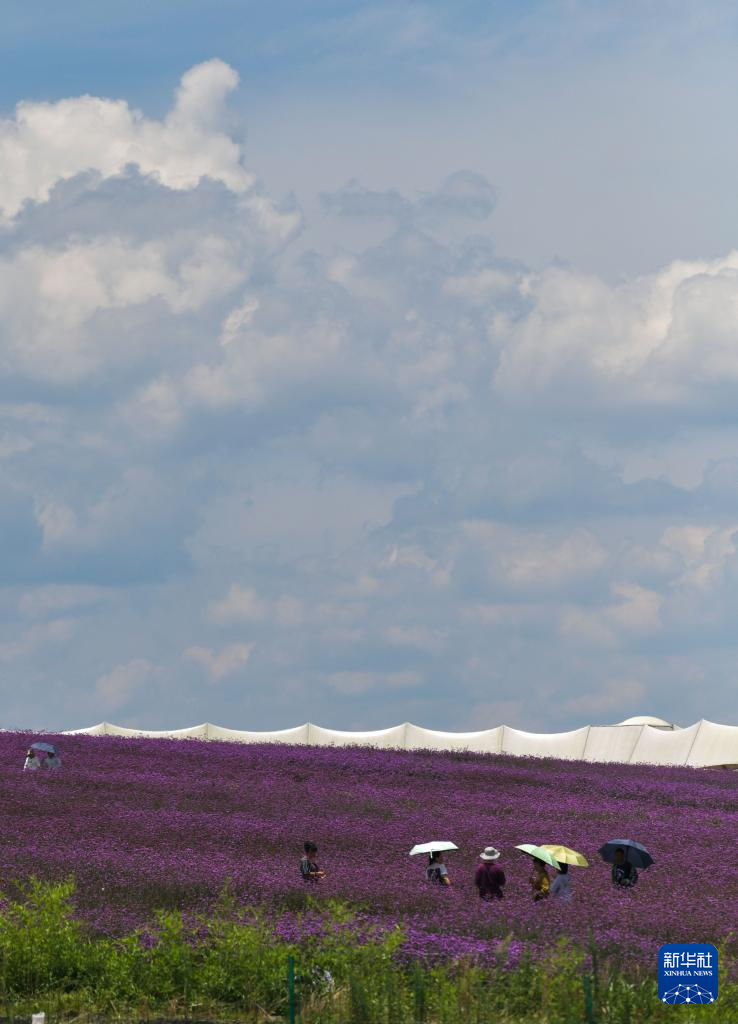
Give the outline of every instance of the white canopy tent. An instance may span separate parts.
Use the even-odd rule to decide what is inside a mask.
[[[501,753],[503,727],[474,732],[455,733],[427,729],[407,723],[405,727],[406,731],[405,749],[464,750],[482,753]]]
[[[249,743],[277,743],[320,746],[368,746],[387,749],[416,749],[451,750],[617,763],[640,763],[670,766],[688,765],[695,767],[738,767],[738,726],[722,725],[702,720],[684,729],[651,716],[639,716],[611,726],[587,726],[564,733],[531,733],[505,726],[474,732],[458,733],[433,730],[407,723],[386,729],[354,732],[328,729],[310,723],[277,731],[242,731],[206,723],[188,728],[168,731],[152,731],[122,727],[105,722],[85,729],[71,730],[66,734],[108,735],[126,737],[216,740]]]
[[[642,716],[635,716],[616,724],[623,726],[630,725],[649,725],[657,728],[671,730],[677,729],[681,727],[675,725],[655,716],[646,715]]]
[[[519,756],[548,757],[579,760],[583,759],[586,742],[590,726],[567,732],[546,734],[526,732],[503,726],[502,752]]]
[[[686,765],[696,735],[702,725],[701,721],[687,728],[673,731],[665,730],[648,726],[643,727],[630,758],[631,763],[647,763],[661,765]]]
[[[643,730],[643,726],[590,726],[584,752],[583,759],[587,761],[625,763],[629,762],[636,744]]]

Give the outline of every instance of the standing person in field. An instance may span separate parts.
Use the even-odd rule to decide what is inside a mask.
[[[504,895],[503,888],[506,883],[505,873],[496,862],[502,854],[496,848],[489,846],[484,849],[479,858],[481,862],[477,867],[475,874],[475,884],[478,889],[480,898],[487,901],[491,901],[495,899],[502,899]]]
[[[442,851],[436,851],[429,854],[429,862],[426,871],[426,877],[429,882],[445,886],[450,886],[451,882],[449,877],[447,868],[444,862],[444,856]]]
[[[533,869],[529,879],[532,889],[533,899],[536,903],[548,897],[550,889],[550,880],[544,862],[534,858],[533,863]]]
[[[38,770],[41,766],[41,762],[37,754],[33,749],[28,749],[23,768],[24,771],[33,771]]]
[[[325,872],[320,869],[316,859],[318,851],[317,845],[311,841],[305,841],[304,846],[304,852],[300,862],[300,872],[303,880],[314,882],[321,880],[325,877]]]
[[[572,899],[572,893],[571,882],[567,863],[560,863],[556,876],[551,884],[550,891],[551,896],[568,901]]]
[[[47,754],[42,764],[42,768],[49,769],[56,769],[61,768],[62,764],[60,756],[55,752]]]
[[[637,883],[638,877],[637,871],[634,865],[626,860],[626,853],[623,847],[619,847],[615,852],[615,860],[613,864],[611,876],[613,884],[619,887],[632,887]]]

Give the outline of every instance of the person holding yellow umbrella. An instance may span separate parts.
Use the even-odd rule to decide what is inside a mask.
[[[581,867],[589,867],[587,859],[580,853],[570,848],[561,845],[551,844],[541,844],[542,849],[548,850],[559,864],[556,876],[551,884],[550,893],[552,897],[569,901],[572,897],[571,881],[568,871],[570,865]]]

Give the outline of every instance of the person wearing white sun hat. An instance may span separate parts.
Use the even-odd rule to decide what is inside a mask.
[[[479,856],[480,863],[477,867],[475,874],[475,884],[478,889],[480,898],[486,901],[491,901],[495,899],[502,899],[504,895],[503,888],[506,883],[505,873],[500,866],[496,863],[501,855],[499,850],[492,846],[487,846]]]

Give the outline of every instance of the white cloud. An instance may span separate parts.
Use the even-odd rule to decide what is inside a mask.
[[[148,686],[157,673],[156,667],[148,660],[139,658],[117,666],[108,673],[98,678],[95,684],[95,690],[98,702],[104,711],[117,711],[129,704],[141,690],[144,686]]]
[[[422,684],[423,678],[420,672],[414,671],[405,671],[385,673],[369,671],[343,671],[331,673],[325,679],[330,689],[342,695],[354,696],[377,690],[397,690],[414,689]]]
[[[602,721],[602,716],[609,715],[618,721],[629,716],[629,709],[639,709],[636,713],[642,713],[640,709],[646,708],[647,692],[643,682],[637,679],[614,679],[608,683],[607,687],[599,691],[582,695],[566,701],[566,708],[569,713],[591,718],[596,722]]]
[[[445,638],[439,633],[422,626],[413,626],[391,625],[385,631],[385,637],[392,646],[413,648],[431,653],[438,653],[445,645]]]
[[[67,618],[59,618],[48,622],[31,626],[25,630],[15,639],[0,643],[0,661],[9,663],[36,655],[44,655],[49,649],[64,644],[72,637],[78,626],[78,620]]]
[[[738,360],[733,342],[738,321],[738,250],[711,261],[676,261],[659,271],[612,286],[598,277],[563,268],[550,268],[523,281],[520,292],[532,306],[528,315],[506,325],[500,340],[502,351],[494,382],[494,393],[527,404],[534,400],[569,410],[574,407],[593,411],[603,402],[621,409],[650,406],[663,411],[685,404],[703,405],[705,393],[738,378]]]
[[[487,521],[467,521],[463,525],[464,536],[487,558],[487,571],[491,580],[501,580],[513,587],[539,592],[548,588],[554,589],[595,574],[604,567],[609,557],[608,551],[589,530],[580,528],[561,538]]]
[[[123,101],[84,96],[52,103],[24,101],[17,106],[14,119],[0,122],[0,209],[8,219],[16,215],[26,200],[46,201],[54,184],[86,171],[95,171],[105,178],[118,174],[131,164],[171,189],[191,189],[205,177],[220,181],[236,193],[251,189],[254,178],[242,167],[242,155],[237,144],[217,126],[223,114],[223,101],[238,83],[238,74],[221,60],[211,60],[193,67],[182,78],[173,109],[161,122],[148,119]]]
[[[560,626],[563,635],[587,643],[614,647],[620,639],[657,633],[662,629],[661,610],[665,600],[660,594],[632,583],[612,583],[610,589],[615,601],[601,608],[567,608],[562,611]]]
[[[487,267],[462,276],[453,276],[448,278],[444,284],[444,291],[447,295],[461,298],[471,302],[475,305],[483,305],[492,301],[502,293],[508,292],[515,287],[516,283],[515,279],[509,271],[504,271],[495,267]]]
[[[214,682],[218,682],[244,668],[250,657],[255,645],[251,644],[233,644],[222,648],[220,652],[215,652],[209,648],[200,646],[188,648],[185,652],[185,657],[201,665]]]
[[[220,340],[221,345],[225,347],[233,342],[241,330],[249,324],[259,307],[259,302],[257,298],[253,297],[245,300],[243,304],[230,312],[223,322]]]
[[[676,582],[701,591],[710,591],[723,582],[726,561],[737,552],[735,538],[738,533],[738,524],[723,528],[699,525],[670,526],[664,533],[661,540],[663,546],[676,552],[682,559],[685,570]]]
[[[224,598],[209,605],[207,611],[207,615],[210,620],[220,625],[226,625],[241,622],[259,621],[265,618],[267,614],[267,607],[265,602],[261,599],[253,588],[245,588],[237,584],[232,584]]]
[[[302,624],[305,614],[302,602],[288,595],[283,595],[273,601],[261,598],[254,588],[243,587],[238,584],[232,584],[223,599],[210,603],[206,611],[207,618],[216,624],[226,626],[246,622],[261,622],[265,620],[284,626],[298,626]]]
[[[232,241],[208,234],[196,240],[178,238],[176,234],[167,238],[133,246],[114,238],[103,238],[87,243],[72,242],[63,248],[32,246],[23,249],[10,259],[0,259],[0,311],[8,337],[2,353],[5,369],[19,369],[30,376],[52,380],[74,378],[89,372],[111,357],[121,359],[117,353],[111,353],[90,321],[98,313],[122,310],[159,299],[174,316],[196,311],[207,303],[224,296],[245,279],[249,266]],[[147,352],[144,339],[135,340],[131,350],[140,357]]]
[[[394,545],[390,550],[384,560],[380,563],[381,567],[394,568],[407,568],[432,572],[436,567],[437,562],[417,545]]]
[[[78,608],[90,608],[110,598],[111,594],[108,589],[91,585],[49,584],[26,591],[20,596],[19,609],[24,618],[41,618],[51,613]]]
[[[302,217],[291,201],[279,206],[256,188],[222,114],[235,73],[213,61],[186,74],[174,110],[157,122],[118,102],[85,96],[55,104],[26,104],[0,130],[0,199],[9,219],[0,236],[0,365],[7,399],[0,403],[2,626],[0,656],[45,674],[70,626],[30,632],[68,613],[84,623],[87,643],[65,648],[58,692],[77,696],[48,710],[72,727],[87,705],[89,662],[112,665],[143,631],[157,639],[151,657],[122,664],[98,680],[98,699],[112,708],[140,705],[170,728],[174,686],[182,721],[219,717],[270,727],[297,719],[357,719],[357,707],[376,725],[411,717],[439,727],[473,726],[478,715],[513,715],[520,726],[604,712],[611,679],[640,682],[627,693],[677,721],[690,716],[659,705],[661,698],[719,718],[717,707],[695,707],[733,689],[738,568],[735,543],[738,256],[678,263],[615,283],[561,265],[532,272],[498,254],[486,222],[496,202],[491,184],[465,171],[418,195],[351,184],[326,199],[331,217],[313,216],[318,238],[328,222],[337,246],[294,243]],[[248,675],[257,650],[260,683],[240,706],[238,687],[201,686]],[[686,688],[699,661],[715,687]],[[689,637],[691,659],[674,660]]]
[[[236,406],[259,409],[280,398],[289,398],[293,389],[318,386],[336,370],[347,341],[345,327],[324,319],[301,331],[294,330],[266,333],[249,328],[249,320],[241,317],[243,306],[234,311],[242,322],[227,334],[228,342],[222,361],[194,365],[186,374],[182,384],[185,399],[196,407],[216,410]]]

